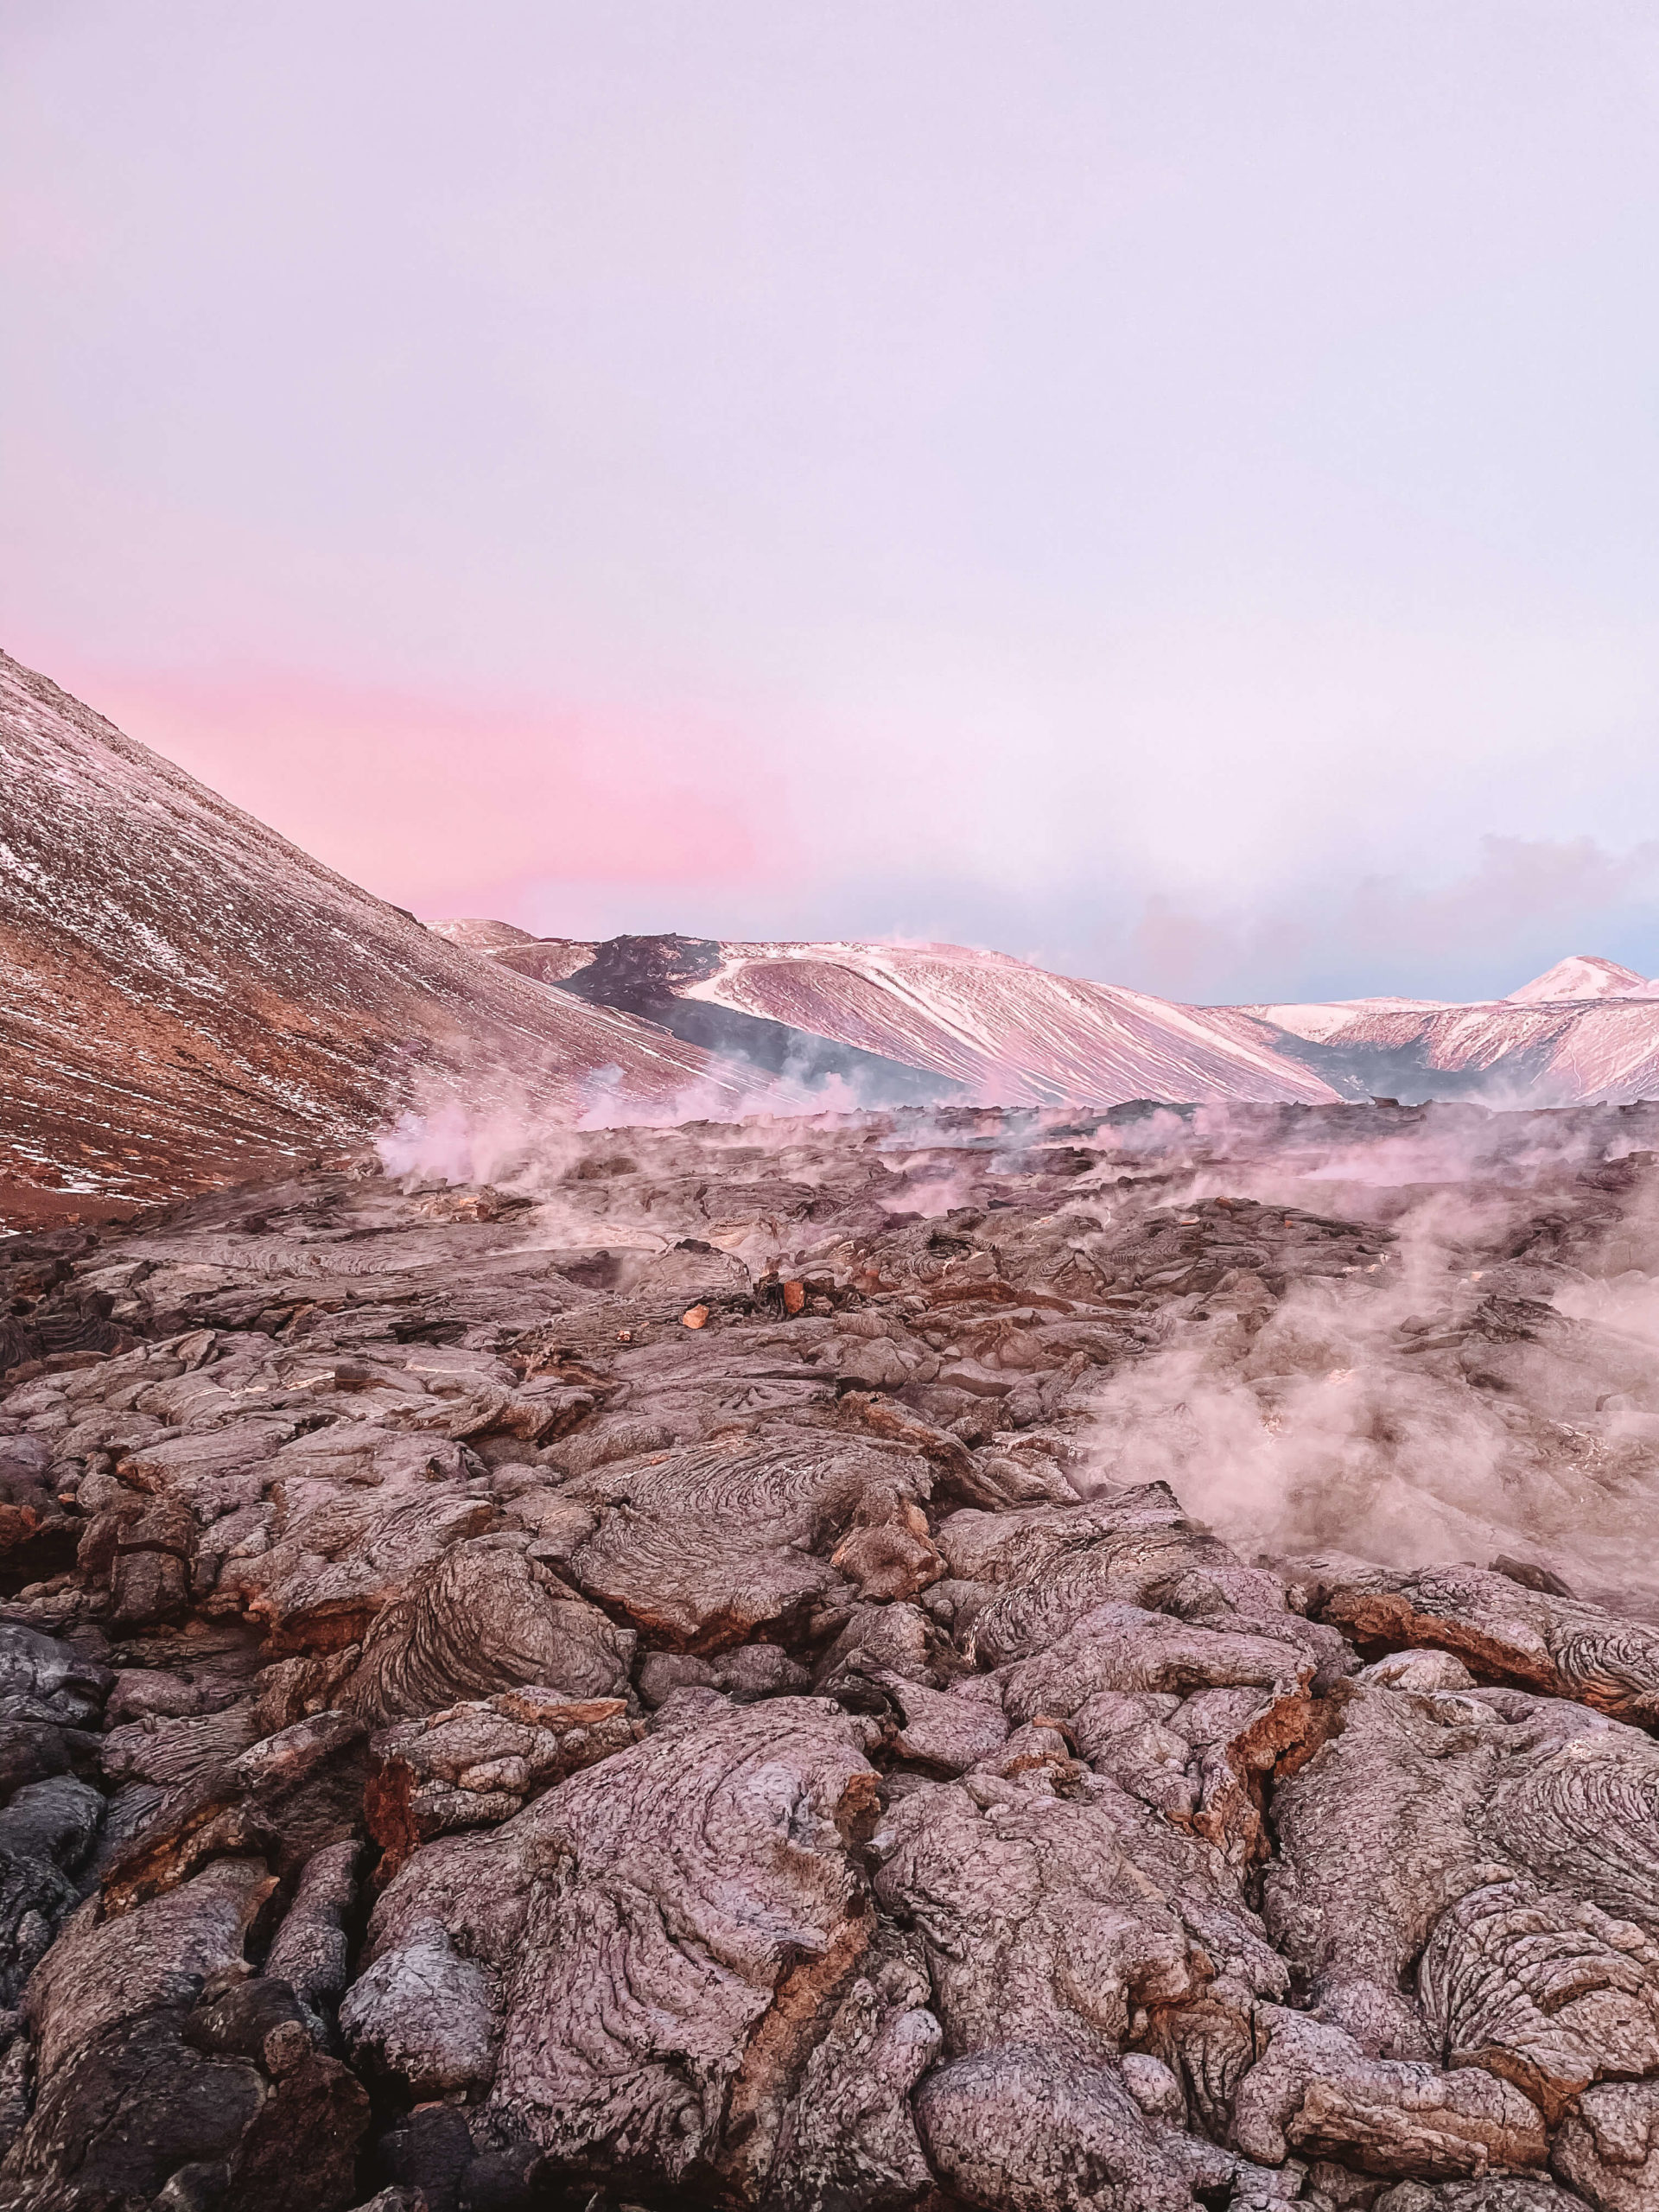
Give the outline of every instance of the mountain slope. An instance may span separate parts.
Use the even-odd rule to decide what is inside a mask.
[[[1122,987],[1058,976],[1004,955],[950,945],[722,942],[665,935],[590,942],[527,939],[500,924],[443,924],[486,950],[493,961],[599,1003],[624,1007],[724,1055],[812,1085],[839,1073],[864,1103],[899,1103],[928,1096],[1001,1103],[1116,1103],[1142,1096],[1170,1100],[1322,1103],[1378,1095],[1549,1106],[1659,1096],[1659,984],[1599,956],[1573,955],[1503,1000],[1462,1004],[1382,994],[1348,1001],[1192,1007]]]
[[[1005,956],[948,946],[726,944],[705,978],[684,985],[685,994],[828,1035],[952,1076],[974,1096],[1001,1103],[1065,1101],[1104,1104],[1139,1096],[1179,1101],[1481,1096],[1490,1103],[1571,1104],[1659,1097],[1659,985],[1599,956],[1573,955],[1503,1001],[1465,1005],[1385,995],[1333,1005],[1188,1008],[1131,989],[1053,976]]]
[[[594,948],[554,940],[491,945],[491,957],[598,1002],[623,1006],[722,1052],[810,1085],[839,1076],[864,1103],[906,1103],[931,1097],[1013,1104],[1117,1104],[1137,1098],[1332,1103],[1339,1095],[1305,1065],[1274,1049],[1254,1023],[1221,1029],[1204,1014],[1138,992],[1057,976],[1003,954],[950,945],[897,946],[867,943],[730,943],[668,936],[616,938]]]
[[[1525,1005],[1649,995],[1653,988],[1647,979],[1625,967],[1597,956],[1572,955],[1557,963],[1548,971],[1507,995],[1505,1004]]]
[[[1198,1014],[1145,993],[1057,976],[1006,955],[952,945],[725,944],[717,970],[686,995],[792,1025],[954,1077],[976,1096],[1002,1103],[1116,1103],[1139,1097],[1327,1102],[1334,1094],[1304,1069],[1255,1040],[1217,1035]]]
[[[1381,997],[1333,1003],[1208,1009],[1209,1016],[1232,1035],[1249,1029],[1264,1046],[1302,1059],[1347,1097],[1384,1093],[1408,1100],[1481,1096],[1488,1103],[1563,1106],[1594,1101],[1621,1103],[1659,1096],[1659,991],[1634,971],[1595,957],[1575,954],[1502,1001],[1455,1004]]]
[[[734,1105],[743,1089],[699,1051],[619,1014],[555,994],[442,937],[335,874],[40,677],[0,654],[0,1210],[14,1217],[202,1188],[359,1139],[418,1095],[467,1084],[528,1093],[572,1119],[597,1090],[660,1115],[683,1093]]]

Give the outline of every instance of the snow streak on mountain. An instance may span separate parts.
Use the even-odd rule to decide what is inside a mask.
[[[1409,1101],[1465,1097],[1493,1105],[1564,1106],[1592,1102],[1622,1103],[1659,1096],[1659,986],[1608,960],[1573,955],[1501,1001],[1459,1004],[1382,997],[1327,1004],[1268,1005],[1217,1013],[1276,1050],[1301,1058],[1348,1098],[1386,1093]]]
[[[841,1073],[862,1104],[903,1103],[925,1096],[991,1103],[1119,1104],[1133,1100],[1321,1103],[1381,1095],[1414,1102],[1459,1097],[1499,1106],[1625,1103],[1659,1095],[1659,984],[1597,956],[1571,956],[1504,999],[1463,1005],[1395,996],[1237,1007],[1181,1006],[1126,988],[1058,976],[1005,955],[949,945],[717,942],[667,936],[590,942],[533,939],[496,922],[435,923],[503,964],[601,1003],[623,1007],[722,1052],[811,1083]]]
[[[861,1103],[914,1103],[927,1096],[1005,1104],[1122,1103],[1138,1098],[1330,1103],[1340,1095],[1318,1073],[1264,1041],[1255,1023],[1230,1032],[1205,1012],[1128,989],[1059,976],[1006,955],[947,944],[900,945],[866,943],[721,943],[671,936],[615,938],[604,944],[486,938],[503,925],[460,920],[432,925],[482,947],[497,961],[597,1002],[621,1007],[716,1049],[808,1084],[843,1077]]]
[[[1573,955],[1503,1000],[1469,1006],[1389,997],[1319,1005],[1180,1006],[1122,987],[1057,976],[1003,954],[945,944],[721,942],[671,935],[545,941],[498,919],[421,922],[337,875],[41,677],[0,657],[0,1219],[92,1217],[353,1148],[411,1109],[429,1125],[448,1109],[547,1124],[738,1118],[753,1111],[953,1103],[1108,1108],[1138,1100],[1313,1106],[1377,1096],[1550,1105],[1659,1096],[1659,986],[1604,958]]]
[[[735,1103],[741,1090],[695,1048],[619,1014],[550,992],[438,935],[340,877],[41,677],[0,657],[0,1211],[25,1192],[35,1211],[84,1211],[221,1183],[361,1141],[405,1102],[446,1085],[512,1087],[573,1120],[599,1095],[659,1115],[683,1095]]]

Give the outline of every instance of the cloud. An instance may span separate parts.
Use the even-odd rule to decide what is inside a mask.
[[[1649,841],[1617,853],[1586,837],[1556,841],[1491,836],[1482,839],[1472,867],[1441,881],[1372,872],[1355,880],[1304,882],[1276,899],[1205,907],[1156,893],[1147,897],[1137,918],[1103,931],[1092,950],[1115,980],[1128,980],[1166,996],[1195,1001],[1287,1001],[1385,994],[1459,999],[1503,996],[1568,952],[1603,953],[1649,974],[1659,963],[1659,842]]]

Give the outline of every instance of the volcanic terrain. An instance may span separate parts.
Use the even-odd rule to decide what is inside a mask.
[[[1350,1098],[1386,1091],[1410,1099],[1471,1097],[1496,1105],[1629,1102],[1659,1093],[1659,986],[1599,956],[1571,956],[1500,1001],[1460,1004],[1383,997],[1318,1005],[1282,1005],[1211,1011],[1236,1032],[1323,1072],[1337,1091]]]
[[[592,1003],[628,1011],[739,1065],[861,1104],[903,1103],[925,1097],[993,1103],[1113,1104],[1146,1097],[1192,1102],[1476,1099],[1492,1106],[1624,1103],[1659,1094],[1659,986],[1600,957],[1573,955],[1503,1000],[1459,1004],[1383,996],[1332,1003],[1187,1007],[1127,988],[1062,977],[1005,955],[950,945],[899,946],[858,942],[743,944],[664,935],[593,942],[536,938],[499,921],[466,920],[430,925],[499,963]]]
[[[1216,1024],[1206,1013],[1128,989],[1062,977],[1006,955],[947,944],[903,946],[853,942],[741,944],[668,936],[619,938],[601,944],[532,938],[494,921],[463,920],[430,925],[509,968],[594,1004],[623,1008],[727,1058],[812,1090],[835,1090],[851,1104],[900,1104],[928,1099],[996,1103],[1119,1103],[1139,1098],[1327,1103],[1340,1095],[1319,1075],[1262,1042],[1261,1023]]]
[[[658,1116],[685,1099],[734,1112],[750,1085],[660,1029],[539,988],[349,884],[41,677],[0,654],[0,1221],[91,1217],[358,1145],[410,1102],[506,1097],[575,1119],[585,1111]]]
[[[336,877],[28,671],[1,660],[0,1216],[25,1228],[0,1240],[0,2207],[49,2212],[1659,2212],[1659,988],[1582,955],[1497,1002],[1188,1007],[955,946],[540,939],[499,920],[418,922]]]
[[[499,920],[419,921],[328,870],[59,690],[0,654],[0,1222],[17,1226],[118,1217],[138,1205],[345,1153],[401,1117],[661,1123],[755,1110],[943,1103],[1107,1106],[1148,1098],[1199,1104],[1470,1096],[1493,1104],[1630,1101],[1659,1091],[1659,988],[1612,963],[1576,956],[1503,1001],[1461,1007],[1382,998],[1322,1006],[1183,1007],[1133,989],[1060,976],[1002,954],[950,945],[721,942],[671,935],[545,941]]]
[[[1295,1104],[1081,1114],[960,1108],[586,1133],[528,1124],[490,1186],[442,1180],[404,1149],[185,1201],[111,1230],[71,1227],[2,1242],[0,1669],[0,2202],[25,2212],[622,2212],[626,2206],[792,2212],[1178,2212],[1300,2203],[1326,2212],[1631,2212],[1659,2197],[1659,1108],[1522,1114]]]

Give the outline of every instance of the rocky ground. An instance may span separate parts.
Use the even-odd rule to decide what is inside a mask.
[[[1050,1116],[966,1109],[528,1139],[488,1186],[355,1165],[189,1201],[104,1236],[70,1228],[0,1243],[0,2202],[36,2212],[512,2212],[512,2208],[758,2207],[764,2212],[1172,2212],[1199,2205],[1510,2212],[1659,2206],[1659,1108],[1515,1116],[1382,1107]]]

